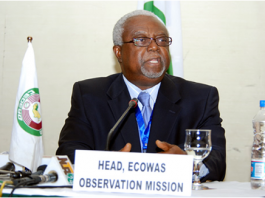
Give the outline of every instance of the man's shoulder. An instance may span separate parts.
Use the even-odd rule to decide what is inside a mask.
[[[75,84],[79,84],[81,86],[98,86],[111,84],[114,81],[119,77],[122,75],[119,73],[116,74],[114,74],[104,77],[99,77],[88,79],[82,80],[75,83]]]
[[[171,81],[177,86],[180,88],[181,87],[187,89],[185,88],[204,89],[208,89],[213,87],[213,86],[202,83],[191,81],[187,80],[183,78],[170,75],[166,75],[167,78]]]
[[[93,94],[106,93],[114,82],[116,81],[120,82],[122,80],[122,76],[119,72],[118,74],[114,74],[104,77],[100,77],[88,79],[80,81],[74,83],[74,87],[73,88],[74,90],[78,89],[80,90],[82,94],[90,93]],[[119,82],[118,84],[120,84]]]

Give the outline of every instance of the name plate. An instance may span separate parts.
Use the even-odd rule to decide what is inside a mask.
[[[78,191],[118,192],[129,193],[155,194],[187,196],[191,196],[192,182],[193,158],[194,157],[186,155],[153,154],[145,153],[132,153],[99,151],[77,150],[75,154],[75,158],[73,190]]]

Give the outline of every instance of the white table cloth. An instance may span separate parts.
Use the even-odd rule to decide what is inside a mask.
[[[243,182],[230,181],[226,182],[214,182],[204,183],[204,185],[209,187],[209,190],[193,191],[191,197],[265,197],[265,190],[252,190],[250,186],[250,182]],[[46,189],[40,188],[20,188],[15,190],[14,195],[27,195],[29,196],[33,195],[38,196],[38,195],[45,196],[61,196],[74,197],[81,196],[101,198],[111,197],[135,197],[139,198],[150,197],[171,197],[173,196],[150,195],[136,194],[114,193],[106,193],[100,192],[96,193],[92,192],[76,192],[72,190],[74,189],[68,188],[44,188]],[[8,188],[4,188],[3,193],[8,195],[12,189]]]

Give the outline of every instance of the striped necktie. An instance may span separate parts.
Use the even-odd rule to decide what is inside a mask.
[[[143,119],[145,124],[145,128],[147,127],[149,122],[152,110],[150,104],[150,96],[149,94],[145,92],[141,92],[138,97],[139,101],[142,103],[143,107],[141,112],[142,112]]]

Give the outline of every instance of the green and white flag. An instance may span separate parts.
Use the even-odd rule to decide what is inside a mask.
[[[150,11],[154,13],[166,26],[169,32],[169,34],[173,41],[170,47],[171,61],[170,67],[169,68],[168,73],[175,76],[183,77],[183,60],[182,43],[181,24],[180,5],[179,1],[145,1],[139,0],[138,3],[138,9],[142,9]]]
[[[20,77],[19,85],[17,93],[14,113],[14,117],[9,156],[9,160],[15,163],[25,167],[29,169],[34,172],[36,171],[41,162],[43,155],[42,130],[42,122],[40,104],[40,99],[37,79],[37,75],[33,48],[31,42],[29,42],[24,58],[22,62],[22,67]]]

